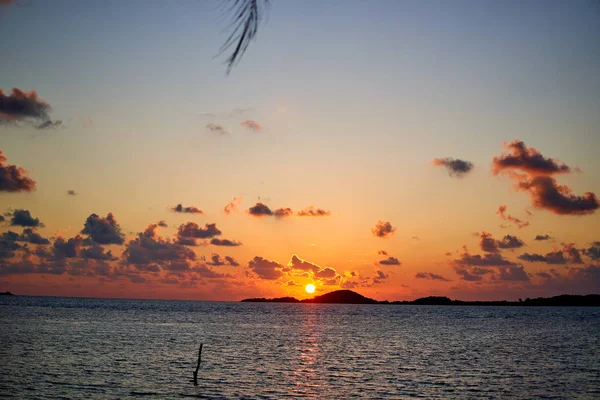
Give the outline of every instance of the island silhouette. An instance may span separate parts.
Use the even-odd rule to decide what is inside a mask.
[[[580,295],[561,295],[547,298],[521,299],[518,301],[471,301],[453,300],[447,297],[441,296],[432,296],[420,298],[410,301],[379,301],[369,298],[350,290],[337,290],[308,299],[300,300],[293,297],[268,298],[251,298],[242,300],[242,302],[281,303],[310,303],[333,304],[378,304],[421,305],[479,306],[600,306],[600,294]]]

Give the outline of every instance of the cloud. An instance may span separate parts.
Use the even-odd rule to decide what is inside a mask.
[[[7,7],[11,5],[16,3],[16,0],[0,0],[0,7],[6,6]]]
[[[574,195],[569,187],[565,185],[558,185],[554,178],[546,176],[538,176],[531,179],[523,178],[516,186],[518,190],[529,192],[534,208],[545,209],[559,215],[582,215],[593,214],[600,206],[600,204],[595,194],[591,192],[587,192],[582,196]]]
[[[108,213],[106,219],[95,214],[91,214],[87,219],[81,232],[80,233],[89,235],[90,239],[99,244],[124,244],[124,236],[121,232],[120,226],[112,213]]]
[[[277,208],[273,213],[273,215],[277,218],[284,218],[289,217],[293,215],[293,211],[289,208]]]
[[[145,231],[138,234],[138,237],[128,242],[122,256],[124,263],[143,267],[147,268],[154,264],[158,264],[164,266],[173,262],[178,263],[196,260],[196,254],[190,249],[178,243],[175,243],[168,239],[160,236],[156,233],[156,224],[151,224]]]
[[[33,218],[31,215],[29,210],[25,210],[17,209],[10,214],[11,216],[10,224],[13,226],[34,227],[44,227],[44,225],[39,218]]]
[[[66,258],[74,258],[78,257],[81,248],[83,244],[83,238],[79,235],[72,238],[66,240],[62,237],[56,238],[51,249],[53,254],[49,257],[43,257],[45,254],[41,252],[37,254],[43,258],[47,258],[53,260],[58,260]]]
[[[228,134],[228,133],[223,126],[219,124],[210,123],[206,125],[205,128],[211,132],[221,135],[225,135]]]
[[[379,250],[378,253],[379,255],[383,255],[387,256],[388,254],[387,252],[383,250]]]
[[[528,173],[533,176],[547,176],[557,174],[573,172],[571,168],[558,160],[551,158],[545,158],[540,152],[533,148],[529,148],[521,141],[517,139],[512,142],[504,145],[508,150],[499,157],[493,157],[492,172],[496,175],[504,171],[517,170]]]
[[[243,121],[240,125],[243,127],[245,127],[255,132],[258,132],[262,130],[262,127],[256,121],[252,120],[245,120],[247,121]]]
[[[524,242],[522,240],[515,236],[509,235],[505,235],[503,239],[497,242],[498,243],[498,247],[502,249],[512,249],[519,248],[523,246],[524,246]]]
[[[22,233],[23,234],[19,235],[18,241],[28,242],[28,243],[40,245],[46,245],[50,243],[48,239],[43,237],[39,234],[35,232],[32,228],[25,228]]]
[[[67,193],[67,195],[74,196],[78,195],[77,194],[75,190],[68,190]]]
[[[227,215],[229,215],[236,211],[240,205],[243,199],[242,197],[238,198],[234,197],[232,201],[225,206],[223,212]]]
[[[467,266],[477,266],[481,267],[488,266],[511,266],[516,264],[502,257],[499,253],[492,253],[487,253],[482,256],[480,255],[474,255],[467,253],[463,253],[460,258],[450,261],[450,264],[456,267]]]
[[[371,230],[374,236],[382,238],[385,238],[392,235],[395,231],[396,229],[392,226],[390,222],[386,222],[379,220],[376,224]]]
[[[285,283],[285,286],[295,287],[298,286],[302,286],[301,284],[297,284],[294,280],[290,280]]]
[[[401,265],[401,262],[396,258],[391,256],[386,259],[379,261],[379,264],[384,265]]]
[[[211,256],[211,261],[206,263],[209,265],[216,266],[222,266],[227,265],[234,266],[239,266],[239,264],[236,260],[231,257],[227,256],[223,259],[218,254],[214,253]]]
[[[35,126],[37,130],[38,129],[41,130],[46,129],[50,129],[55,128],[62,125],[62,121],[60,120],[53,121],[49,120],[47,120]]]
[[[222,239],[214,238],[209,242],[213,245],[218,246],[228,246],[232,247],[237,246],[241,246],[242,244],[241,242],[229,240],[230,239]]]
[[[600,261],[600,241],[596,241],[592,243],[592,245],[588,249],[584,249],[583,252],[585,255],[595,261]]]
[[[159,227],[168,227],[168,225],[164,220],[160,220],[156,225]]]
[[[171,211],[178,213],[184,213],[199,214],[203,214],[203,211],[194,206],[183,207],[181,203],[180,203],[175,206],[170,208]]]
[[[438,280],[446,282],[450,282],[451,280],[439,275],[429,272],[420,272],[415,275],[415,278],[420,279]]]
[[[535,235],[537,236],[533,239],[537,241],[542,241],[551,240],[554,238],[549,235]]]
[[[12,165],[4,165],[7,159],[0,150],[0,191],[9,192],[30,192],[34,190],[36,186],[36,182],[27,176],[27,172],[22,168]]]
[[[459,275],[461,280],[473,282],[482,282],[484,277],[489,275],[491,281],[529,281],[530,279],[525,271],[523,266],[511,265],[496,265],[489,267],[481,267],[477,266],[473,267],[465,267],[455,266],[455,271],[457,275]]]
[[[329,216],[331,215],[331,211],[325,210],[320,208],[316,208],[312,206],[310,206],[300,211],[298,211],[296,215],[300,217],[322,217]]]
[[[111,251],[107,251],[101,246],[96,244],[90,247],[83,248],[80,253],[80,257],[87,259],[114,261],[118,258],[112,255]]]
[[[259,278],[267,280],[275,280],[281,278],[283,275],[283,271],[282,273],[283,266],[277,262],[268,260],[258,256],[255,256],[248,264],[247,268],[256,274]]]
[[[26,91],[16,88],[12,88],[10,95],[6,95],[4,91],[0,88],[0,121],[19,121],[23,120],[36,121],[38,130],[53,126],[60,125],[60,121],[51,122],[48,112],[51,108],[49,104],[40,98],[35,90]]]
[[[307,271],[314,273],[320,270],[322,268],[316,264],[310,262],[299,258],[295,253],[291,258],[288,264],[290,268],[298,270]]]
[[[450,158],[435,158],[432,162],[434,166],[439,166],[444,167],[448,170],[448,174],[455,177],[462,178],[472,170],[474,166],[471,162],[465,160]]]
[[[500,205],[496,213],[500,215],[500,216],[503,220],[507,220],[514,223],[519,228],[523,228],[529,226],[530,222],[528,221],[523,221],[506,213],[507,207],[506,205]]]
[[[205,265],[200,264],[194,267],[190,270],[201,278],[214,279],[231,278],[232,276],[230,274],[220,273],[217,272]]]
[[[542,262],[554,265],[558,265],[570,263],[581,264],[583,263],[580,250],[576,249],[572,243],[568,244],[565,244],[562,249],[544,254],[546,255],[525,253],[519,256],[518,258],[525,261],[534,262]],[[586,250],[583,251],[585,255]]]
[[[221,235],[223,233],[217,228],[215,223],[210,224],[206,223],[204,228],[200,228],[199,225],[193,222],[188,222],[188,223],[180,225],[178,229],[177,235],[184,238],[193,238],[206,239]]]
[[[257,202],[256,204],[248,209],[248,213],[251,215],[258,217],[267,216],[271,216],[273,215],[273,211],[266,205],[260,202]]]

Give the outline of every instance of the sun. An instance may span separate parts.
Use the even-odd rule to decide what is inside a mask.
[[[316,288],[314,284],[307,284],[305,287],[305,291],[310,294],[314,293]]]

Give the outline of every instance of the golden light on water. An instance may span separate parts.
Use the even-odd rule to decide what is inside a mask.
[[[310,294],[314,293],[316,288],[314,284],[307,284],[305,287],[305,291]]]

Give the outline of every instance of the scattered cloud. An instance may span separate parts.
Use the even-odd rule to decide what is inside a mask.
[[[199,225],[193,222],[188,222],[188,223],[180,225],[178,229],[177,236],[185,238],[191,238],[206,239],[221,235],[222,232],[217,228],[215,223],[209,224],[205,224],[205,228],[200,228]]]
[[[175,206],[170,208],[171,211],[178,213],[184,213],[199,214],[203,214],[203,211],[194,206],[191,206],[185,207],[180,203]]]
[[[438,166],[445,167],[447,170],[449,175],[460,178],[464,177],[467,174],[475,167],[472,162],[464,160],[451,158],[435,158],[432,162],[434,166]]]
[[[14,226],[33,227],[44,227],[44,225],[39,218],[33,218],[29,210],[18,209],[11,212],[13,213],[7,214],[11,217],[10,221],[10,225]]]
[[[30,192],[34,190],[36,186],[36,182],[27,176],[27,172],[22,168],[12,165],[7,165],[4,163],[8,160],[0,150],[0,191],[9,192]]]
[[[537,241],[542,241],[551,240],[554,238],[549,235],[535,235],[537,236],[533,239]]]
[[[511,215],[506,213],[507,207],[506,205],[500,205],[496,213],[499,214],[502,219],[505,220],[509,221],[515,224],[519,229],[522,228],[529,226],[530,222],[528,221],[523,221]]]
[[[241,204],[241,203],[243,199],[240,195],[240,198],[234,197],[232,201],[225,206],[223,212],[227,215],[229,215],[236,211]]]
[[[229,240],[230,239],[224,239],[214,238],[209,242],[213,245],[218,246],[227,246],[231,247],[240,246],[243,244],[241,242]]]
[[[477,266],[481,267],[488,266],[511,266],[516,264],[506,259],[498,253],[491,252],[483,255],[474,255],[467,253],[463,253],[460,258],[450,261],[451,265],[456,267],[469,266]]]
[[[446,282],[450,282],[451,280],[439,275],[429,272],[420,272],[415,275],[415,278],[420,279],[438,280]]]
[[[538,176],[531,179],[524,179],[517,183],[517,190],[525,191],[529,193],[534,207],[538,209],[545,209],[559,215],[584,215],[593,214],[600,206],[600,204],[595,194],[591,192],[584,193],[583,196],[574,195],[569,187],[565,185],[558,185],[553,177],[546,176]]]
[[[257,202],[256,204],[248,209],[248,213],[251,215],[258,217],[267,216],[271,216],[273,215],[273,211],[266,205],[260,202]]]
[[[508,170],[516,170],[524,172],[534,176],[547,176],[556,174],[573,172],[571,168],[558,160],[551,158],[545,158],[540,152],[533,148],[528,148],[523,141],[517,139],[503,146],[508,150],[500,156],[493,158],[492,171],[495,175]]]
[[[10,122],[23,121],[35,122],[38,129],[43,129],[53,126],[60,125],[61,121],[51,121],[48,113],[51,108],[49,104],[40,98],[35,90],[25,91],[17,88],[13,88],[10,94],[6,95],[4,91],[0,88],[0,121]]]
[[[228,133],[223,126],[219,124],[210,123],[206,125],[205,128],[211,132],[221,135],[225,135],[228,134]]]
[[[378,253],[379,255],[383,255],[387,256],[388,254],[387,252],[383,250],[379,250]]]
[[[281,278],[283,275],[283,271],[282,273],[283,266],[277,262],[268,260],[258,256],[255,256],[248,264],[247,268],[258,276],[259,278],[267,280],[275,280]]]
[[[76,196],[77,194],[75,190],[68,190],[67,193],[67,195],[72,196]]]
[[[223,266],[227,265],[234,266],[239,266],[239,264],[236,260],[231,257],[227,256],[225,258],[221,258],[218,254],[214,253],[211,256],[211,261],[207,262],[208,265],[217,266]]]
[[[600,261],[600,241],[594,241],[588,249],[584,249],[583,252],[585,255],[595,261]]]
[[[583,263],[580,250],[574,247],[575,246],[571,243],[564,245],[562,249],[547,253],[543,255],[535,253],[531,254],[527,252],[517,257],[522,260],[532,262],[542,262],[554,265],[558,265],[570,263],[579,264]],[[583,250],[584,255],[587,250]]]
[[[124,235],[122,234],[120,226],[112,213],[108,213],[106,219],[95,214],[91,214],[87,219],[81,232],[83,234],[89,235],[90,239],[96,243],[101,244],[123,244],[124,240]]]
[[[379,264],[384,265],[401,265],[401,262],[395,257],[394,257],[391,256],[386,259],[379,261]]]
[[[390,236],[395,232],[396,228],[392,227],[391,223],[390,222],[386,222],[379,220],[376,224],[371,230],[374,236],[382,238],[385,238]]]
[[[262,126],[257,123],[256,121],[252,120],[245,120],[247,121],[243,121],[240,125],[243,127],[245,127],[255,132],[258,132],[262,130]]]
[[[300,217],[322,217],[329,216],[331,215],[331,211],[325,210],[320,208],[316,208],[312,206],[309,206],[302,210],[297,212],[296,215]]]

